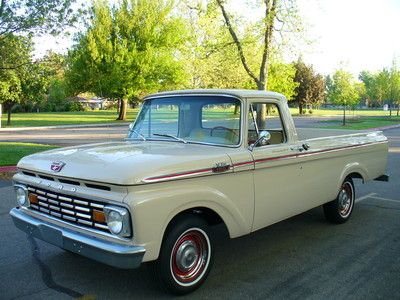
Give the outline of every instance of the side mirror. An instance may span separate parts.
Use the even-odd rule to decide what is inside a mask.
[[[256,143],[251,144],[248,149],[251,151],[253,151],[254,147],[255,147],[258,145],[264,146],[267,145],[271,138],[271,134],[267,131],[265,130],[260,132],[258,138],[255,142]]]
[[[133,129],[134,124],[132,123],[130,123],[129,126],[129,131],[131,132]]]

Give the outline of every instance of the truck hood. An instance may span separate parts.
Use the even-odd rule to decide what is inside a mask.
[[[25,170],[63,177],[121,185],[131,185],[147,183],[191,176],[212,174],[212,168],[219,164],[233,164],[226,152],[227,148],[172,142],[160,142],[148,141],[144,142],[130,141],[85,145],[76,147],[70,147],[51,150],[27,156],[19,161],[18,168]],[[58,172],[52,171],[52,164],[58,162],[65,164]]]

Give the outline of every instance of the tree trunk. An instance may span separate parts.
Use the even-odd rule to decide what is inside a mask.
[[[7,110],[7,126],[10,126],[11,124],[11,114],[12,106],[14,106],[10,103],[9,105],[8,103]]]
[[[346,124],[346,106],[344,106],[343,109],[343,120],[342,125],[345,126]]]
[[[266,106],[265,104],[261,104],[257,105],[257,124],[259,129],[264,129],[265,125],[266,115],[267,111]],[[264,91],[265,89],[265,83],[261,82],[258,82],[257,85],[258,90],[260,90]]]
[[[128,100],[125,98],[124,98],[120,100],[120,106],[119,115],[117,119],[118,120],[126,120],[127,104]]]
[[[303,105],[301,101],[299,101],[299,115],[302,115],[303,113]]]
[[[239,113],[239,111],[240,105],[235,105],[234,111],[234,115],[240,114]]]
[[[400,104],[398,104],[397,111],[397,116],[399,116]]]

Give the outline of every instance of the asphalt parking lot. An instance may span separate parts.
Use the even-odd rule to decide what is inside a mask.
[[[365,185],[356,182],[357,203],[350,221],[342,225],[332,225],[325,221],[321,208],[317,208],[244,237],[232,240],[226,238],[222,227],[216,227],[215,264],[206,283],[197,292],[179,299],[370,299],[400,299],[400,160],[400,128],[385,131],[390,140],[390,147],[388,173],[392,176],[390,183],[372,182]],[[0,181],[0,299],[69,299],[73,298],[96,299],[127,299],[172,298],[158,288],[147,265],[135,270],[119,270],[67,252],[39,240],[31,239],[15,228],[7,212],[14,206],[13,192],[10,182]]]

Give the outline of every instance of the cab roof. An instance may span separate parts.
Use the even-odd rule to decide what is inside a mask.
[[[144,96],[144,100],[151,98],[162,96],[183,95],[228,95],[235,96],[241,98],[273,98],[278,99],[282,101],[287,101],[285,97],[281,94],[275,92],[254,90],[238,89],[190,89],[188,90],[178,90],[162,92],[151,94],[145,97]]]

